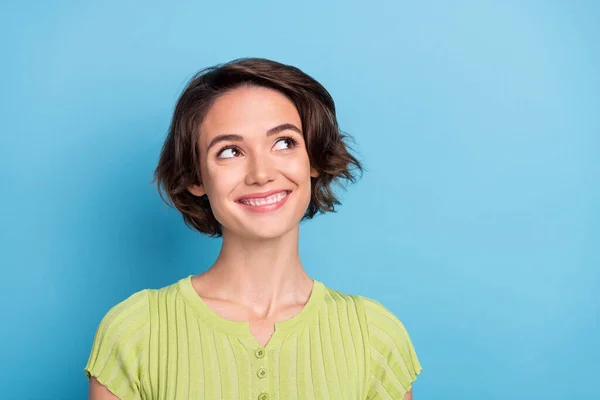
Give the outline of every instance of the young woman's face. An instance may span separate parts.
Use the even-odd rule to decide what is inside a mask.
[[[311,169],[302,132],[301,120],[295,105],[284,95],[278,91],[262,87],[251,86],[237,88],[219,97],[210,109],[201,126],[199,138],[200,164],[203,184],[189,186],[188,191],[197,196],[207,194],[213,213],[222,226],[224,237],[230,231],[247,238],[272,238],[277,237],[297,226],[309,204],[311,195],[311,176],[316,177],[318,173]]]

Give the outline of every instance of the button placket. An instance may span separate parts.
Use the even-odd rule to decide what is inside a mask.
[[[255,365],[256,371],[256,375],[260,383],[256,384],[261,390],[257,398],[259,400],[269,400],[269,393],[266,391],[267,387],[267,383],[264,379],[268,376],[266,367],[267,363],[266,354],[266,349],[258,347],[254,349],[254,355],[256,359]]]
[[[261,379],[264,379],[266,376],[266,372],[265,368],[261,367],[260,367],[257,372],[257,376]]]
[[[261,348],[257,348],[254,353],[255,353],[255,357],[259,359],[263,358],[265,356],[266,352],[265,350]]]

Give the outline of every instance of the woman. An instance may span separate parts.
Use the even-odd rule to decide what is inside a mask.
[[[85,371],[90,381],[90,399],[251,399],[264,400],[283,399],[412,399],[412,384],[421,368],[405,327],[394,314],[374,299],[341,293],[308,276],[301,263],[298,248],[300,221],[318,213],[331,212],[338,203],[331,186],[341,180],[356,181],[350,167],[363,171],[360,162],[350,154],[337,124],[334,103],[326,89],[299,69],[265,59],[241,59],[200,71],[189,83],[177,103],[170,128],[155,174],[159,189],[182,214],[186,224],[197,231],[222,238],[222,248],[216,261],[207,271],[159,289],[148,289],[135,293],[109,310],[99,325]]]

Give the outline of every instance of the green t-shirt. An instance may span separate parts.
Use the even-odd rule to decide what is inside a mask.
[[[404,325],[392,312],[377,301],[360,295],[349,295],[325,286],[322,282],[315,280],[309,300],[298,314],[287,320],[275,324],[275,331],[264,348],[250,333],[248,322],[227,320],[211,310],[196,293],[189,276],[161,289],[145,289],[134,294],[110,309],[99,324],[85,370],[87,377],[94,376],[121,400],[138,399],[177,400],[181,399],[230,400],[324,400],[403,399],[422,369]]]

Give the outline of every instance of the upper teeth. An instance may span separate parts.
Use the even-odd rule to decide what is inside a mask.
[[[265,198],[255,199],[243,199],[239,201],[243,203],[252,206],[257,206],[277,203],[287,196],[288,192],[284,191],[285,192],[280,192],[276,194],[269,196]]]

